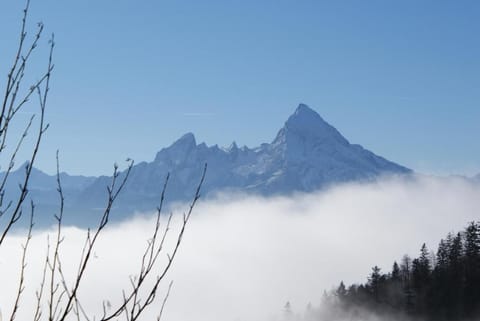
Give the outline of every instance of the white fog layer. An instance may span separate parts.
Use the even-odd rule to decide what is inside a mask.
[[[385,273],[389,271],[394,260],[399,260],[403,254],[416,255],[424,241],[430,249],[435,250],[440,239],[449,232],[461,230],[467,223],[480,218],[480,187],[461,179],[420,177],[415,179],[386,179],[375,183],[341,185],[323,192],[285,197],[266,198],[234,195],[221,195],[214,200],[199,203],[194,211],[178,255],[159,295],[163,295],[170,280],[175,280],[162,320],[179,321],[280,320],[283,307],[288,300],[295,311],[302,312],[308,303],[318,306],[324,290],[329,290],[342,280],[347,284],[364,282],[373,265],[379,265]],[[140,266],[140,256],[154,226],[154,214],[135,214],[129,221],[107,227],[101,236],[79,296],[86,310],[100,315],[103,299],[113,303],[121,301],[122,289],[129,288],[129,276],[135,276]],[[20,244],[24,242],[24,235],[16,231],[0,249],[0,308],[4,317],[10,313],[18,284],[21,249]],[[22,299],[18,320],[29,320],[33,314],[35,291],[40,284],[48,234],[53,230],[35,231],[28,255],[25,295]],[[67,277],[76,271],[81,249],[85,240],[86,231],[70,227],[63,230],[64,240],[61,251],[63,267]],[[160,308],[162,297],[158,297],[156,302],[142,320],[153,320]]]

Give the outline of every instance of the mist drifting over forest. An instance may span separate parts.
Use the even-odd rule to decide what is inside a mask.
[[[343,280],[346,284],[364,282],[373,265],[377,265],[385,271],[390,270],[392,262],[401,258],[405,254],[416,256],[423,242],[435,251],[439,241],[446,233],[464,228],[469,221],[478,219],[480,204],[480,186],[459,178],[443,178],[419,176],[413,178],[386,178],[370,183],[355,183],[338,185],[321,192],[269,198],[239,195],[221,194],[215,198],[198,204],[188,227],[175,265],[168,275],[174,284],[164,312],[164,319],[173,321],[190,320],[284,320],[284,305],[289,302],[295,318],[301,319],[309,302],[316,310],[320,305],[324,290],[330,290]],[[79,295],[86,310],[101,312],[103,299],[113,303],[121,300],[122,290],[129,287],[129,278],[138,272],[140,256],[154,225],[154,216],[149,213],[136,213],[131,219],[109,226],[102,235]],[[24,241],[24,234],[18,233],[10,236],[0,251],[1,276],[0,309],[12,306],[21,254],[20,244]],[[27,287],[19,317],[24,320],[30,315],[36,287],[40,284],[42,263],[45,256],[47,237],[53,230],[35,230],[28,260]],[[78,256],[85,240],[85,230],[68,226],[64,231],[65,240],[61,251],[67,277],[75,272]],[[152,320],[158,313],[154,306],[141,320]],[[181,215],[174,215],[173,231],[178,225]],[[181,213],[184,205],[179,205],[177,212]],[[165,287],[159,295],[165,294]]]

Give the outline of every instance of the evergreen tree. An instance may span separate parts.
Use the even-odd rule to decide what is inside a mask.
[[[416,312],[420,313],[424,313],[427,309],[428,303],[428,291],[430,283],[430,267],[431,267],[429,255],[430,255],[425,243],[421,247],[419,258],[412,260],[412,286],[415,292],[415,306]]]
[[[404,255],[401,262],[401,266],[402,284],[404,297],[405,307],[405,311],[409,314],[413,314],[414,310],[414,294],[412,289],[411,278],[412,260],[408,255]]]
[[[338,299],[342,302],[346,299],[347,295],[347,291],[343,281],[342,280],[339,286],[336,291],[336,295]]]
[[[391,279],[394,281],[401,281],[401,273],[400,268],[397,262],[395,261],[393,264],[391,276]]]
[[[437,262],[436,269],[446,270],[447,269],[449,260],[448,259],[448,244],[445,240],[441,239],[441,240],[438,247],[437,256]]]
[[[380,301],[380,289],[382,278],[381,270],[378,266],[374,266],[370,275],[368,279],[368,285],[371,292],[373,296],[375,303],[379,303]]]
[[[402,279],[400,267],[395,260],[392,267],[392,271],[388,280],[387,297],[388,304],[392,307],[397,310],[401,310],[405,305],[404,295],[402,284]]]
[[[373,267],[366,284],[348,286],[348,291],[342,281],[336,291],[336,296],[350,314],[351,319],[358,319],[354,312],[369,310],[378,315],[385,315],[390,313],[409,314],[422,320],[431,321],[446,321],[477,320],[480,315],[480,223],[470,222],[462,233],[453,234],[449,233],[446,238],[440,241],[436,255],[432,255],[424,243],[421,247],[418,258],[412,259],[406,255],[401,259],[401,264],[393,263],[391,273],[383,274],[378,266]]]
[[[449,245],[451,242],[447,236],[447,240],[442,239],[439,244],[436,257],[437,257],[437,263],[432,274],[432,279],[433,279],[430,293],[431,299],[431,312],[439,318],[447,316],[447,314],[449,303],[449,281],[448,283],[449,275]]]
[[[465,256],[465,291],[464,295],[465,301],[465,308],[468,316],[472,316],[474,312],[479,312],[478,302],[480,302],[480,224],[473,222],[471,222],[466,229],[464,234],[465,238],[464,250]]]

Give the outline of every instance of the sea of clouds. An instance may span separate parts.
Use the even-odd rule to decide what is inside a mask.
[[[449,232],[463,229],[468,222],[480,219],[480,186],[459,178],[443,178],[419,176],[413,179],[386,178],[377,182],[344,184],[316,193],[267,198],[241,195],[223,195],[198,203],[191,218],[179,252],[155,303],[142,320],[155,320],[169,281],[173,279],[174,283],[162,320],[183,321],[204,321],[219,320],[226,321],[281,320],[285,303],[289,301],[294,311],[301,314],[309,302],[315,306],[321,302],[323,291],[332,289],[342,280],[347,284],[364,282],[373,265],[379,265],[385,273],[390,271],[391,264],[405,254],[416,256],[422,243],[435,250],[440,239]],[[154,227],[155,217],[152,213],[134,214],[130,220],[110,225],[102,234],[81,288],[80,297],[86,310],[98,315],[102,308],[102,301],[107,300],[113,304],[121,301],[122,289],[129,289],[129,277],[138,274],[140,258]],[[0,308],[5,318],[9,314],[18,282],[21,248],[25,235],[17,230],[0,249]],[[28,254],[25,295],[22,299],[18,320],[31,320],[36,290],[40,284],[43,261],[46,253],[47,236],[52,230],[35,231]],[[66,227],[63,231],[64,240],[61,251],[62,265],[70,283],[76,269],[87,231],[74,227]],[[178,229],[181,215],[175,215],[170,242]],[[184,208],[178,206],[177,211],[181,212]]]

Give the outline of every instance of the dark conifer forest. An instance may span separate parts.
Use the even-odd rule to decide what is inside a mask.
[[[480,315],[480,222],[471,222],[463,231],[456,234],[450,233],[440,241],[436,253],[429,250],[425,244],[421,245],[418,257],[412,259],[406,255],[398,262],[393,262],[391,272],[385,273],[377,266],[373,267],[366,283],[347,286],[342,282],[335,291],[325,295],[325,302],[330,309],[326,309],[333,321],[335,314],[342,314],[344,319],[348,314],[348,319],[356,320],[355,315],[363,314],[367,311],[378,316],[386,315],[404,317],[408,319],[447,321],[466,320],[477,320]]]

